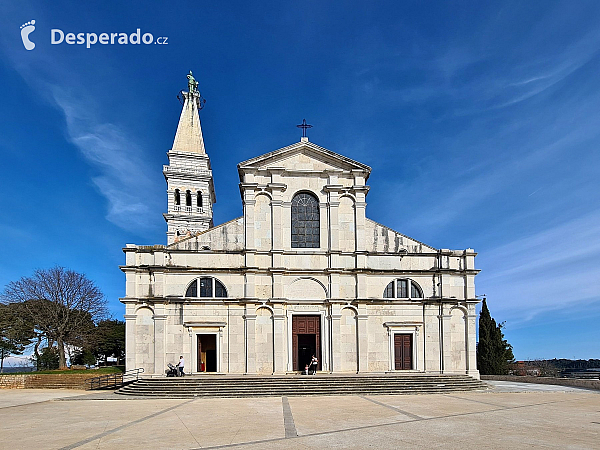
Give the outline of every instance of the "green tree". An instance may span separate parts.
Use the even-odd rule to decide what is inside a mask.
[[[512,347],[505,338],[502,330],[504,323],[497,324],[491,316],[484,297],[479,320],[479,341],[477,347],[477,362],[480,373],[486,375],[499,375],[508,373],[509,365],[514,362],[514,357]]]
[[[75,350],[70,359],[72,364],[81,365],[96,365],[96,357],[89,348],[85,347],[80,349]]]
[[[34,337],[35,335],[32,323],[28,321],[26,315],[22,314],[22,309],[19,304],[10,303],[8,304],[0,304],[0,373],[2,373],[4,368],[4,359],[11,355],[21,355]]]
[[[91,337],[91,348],[96,358],[103,359],[105,364],[109,356],[117,358],[117,364],[125,357],[125,322],[117,320],[103,320],[98,323]]]
[[[103,319],[106,314],[106,300],[98,287],[84,275],[61,267],[57,266],[46,270],[36,270],[32,277],[22,277],[19,281],[10,282],[5,289],[3,296],[5,302],[21,303],[35,327],[45,336],[50,348],[55,341],[59,357],[59,365],[61,369],[66,368],[65,345],[81,340],[85,334],[89,332],[94,321]]]
[[[37,370],[54,370],[59,368],[59,358],[60,358],[58,349],[55,347],[44,347],[39,354],[39,355],[35,360]]]

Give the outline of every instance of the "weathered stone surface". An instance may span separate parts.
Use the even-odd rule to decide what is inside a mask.
[[[475,251],[434,248],[366,218],[367,181],[372,168],[316,145],[304,138],[299,142],[238,164],[243,216],[218,226],[212,226],[212,205],[215,198],[208,154],[176,147],[169,153],[171,165],[165,167],[169,199],[168,246],[126,246],[125,253],[126,295],[121,300],[126,306],[127,334],[127,368],[142,367],[147,373],[162,374],[167,363],[176,363],[180,354],[186,358],[186,371],[195,372],[201,369],[198,336],[207,335],[215,341],[216,371],[224,373],[284,373],[294,370],[292,323],[295,315],[315,315],[320,323],[319,359],[322,370],[333,372],[383,372],[396,370],[395,334],[411,335],[409,371],[477,375],[475,356]],[[311,243],[318,242],[317,247],[293,247],[292,203],[295,195],[304,192],[318,200],[318,227],[311,229]],[[183,214],[173,202],[175,189],[201,192],[208,200],[206,207]],[[401,298],[384,298],[386,287],[392,282],[395,297],[397,279],[405,280],[407,288]],[[209,284],[212,290],[221,285],[226,292],[207,291]],[[412,284],[419,287],[413,295]]]

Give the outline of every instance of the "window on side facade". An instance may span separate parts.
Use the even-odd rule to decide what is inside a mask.
[[[220,298],[227,297],[227,292],[223,284],[215,278],[211,277],[203,277],[193,281],[187,288],[185,297],[199,297]],[[199,291],[198,288],[198,283],[199,285]]]
[[[419,285],[415,281],[408,279],[397,279],[392,281],[388,284],[384,290],[383,294],[383,298],[391,298],[414,299],[422,299],[423,297],[422,290]]]

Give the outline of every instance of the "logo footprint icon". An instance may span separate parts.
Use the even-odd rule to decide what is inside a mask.
[[[24,46],[26,50],[33,50],[36,44],[29,40],[29,36],[35,29],[35,20],[31,20],[31,21],[21,25],[21,35]]]

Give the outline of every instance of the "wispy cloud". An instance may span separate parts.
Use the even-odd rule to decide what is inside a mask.
[[[107,219],[119,226],[130,231],[146,231],[153,222],[154,211],[148,202],[148,193],[155,190],[152,181],[148,176],[149,168],[142,158],[143,153],[137,144],[133,136],[117,125],[100,120],[86,107],[88,103],[72,99],[60,86],[53,86],[52,91],[54,100],[65,116],[68,136],[71,141],[81,152],[88,162],[98,170],[99,175],[93,177],[92,181],[99,191],[108,201]]]
[[[121,123],[115,122],[107,105],[112,101],[111,94],[86,84],[87,74],[90,67],[71,57],[65,57],[58,51],[53,53],[40,51],[26,52],[20,47],[20,43],[8,38],[16,36],[13,23],[6,18],[0,18],[0,25],[5,25],[0,35],[7,38],[0,47],[0,51],[42,101],[46,100],[64,115],[66,126],[66,137],[81,153],[91,168],[91,181],[107,202],[106,219],[125,230],[138,234],[143,234],[157,227],[157,212],[161,209],[158,203],[161,198],[159,184],[148,175],[155,172],[156,167],[150,167],[137,137]],[[115,83],[127,84],[127,80],[117,80],[119,74],[112,71],[108,62],[106,71]],[[99,59],[93,68],[95,77],[104,65]]]
[[[515,323],[530,320],[539,314],[548,311],[577,306],[585,302],[600,299],[600,266],[597,262],[597,256],[600,251],[600,211],[592,213],[538,232],[530,236],[520,238],[497,247],[486,249],[480,254],[478,263],[486,268],[477,279],[478,290],[494,300],[495,307],[502,316],[509,317]]]

